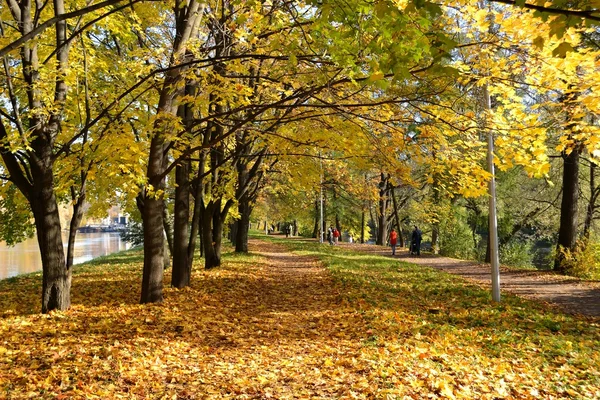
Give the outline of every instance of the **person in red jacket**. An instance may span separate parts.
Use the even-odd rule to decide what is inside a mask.
[[[392,255],[395,255],[396,248],[398,236],[397,231],[396,233],[395,229],[392,229],[389,236],[389,241],[392,251]]]
[[[337,244],[339,240],[340,235],[341,236],[339,231],[335,228],[333,228],[333,236],[334,244]]]

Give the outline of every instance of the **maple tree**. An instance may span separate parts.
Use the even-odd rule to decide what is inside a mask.
[[[108,1],[77,8],[78,4],[57,0],[50,6],[39,3],[7,1],[2,9],[2,51],[4,72],[3,93],[4,100],[0,128],[0,137],[3,143],[1,153],[6,178],[23,194],[32,211],[43,264],[42,311],[47,312],[53,309],[67,309],[70,304],[71,267],[74,236],[80,220],[82,203],[85,198],[85,181],[92,165],[79,156],[79,165],[69,176],[77,181],[57,182],[59,160],[69,163],[63,157],[75,157],[88,146],[86,138],[93,122],[88,111],[86,119],[75,116],[77,104],[84,95],[71,93],[70,88],[88,79],[80,77],[81,69],[68,66],[75,42],[83,28],[121,8],[106,9],[119,1]],[[71,189],[74,212],[69,240],[67,262],[64,255],[58,207],[61,186]],[[73,25],[66,24],[69,19],[75,20]],[[89,95],[85,101],[89,111]]]

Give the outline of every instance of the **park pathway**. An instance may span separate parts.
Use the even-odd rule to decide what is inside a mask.
[[[600,317],[600,282],[585,282],[575,278],[558,275],[548,271],[522,270],[501,267],[501,291],[507,291],[520,296],[544,302],[569,313],[598,318]],[[435,268],[452,274],[459,275],[471,281],[490,286],[491,280],[490,266],[472,261],[467,261],[427,254],[423,254],[419,257],[410,255],[408,250],[400,249],[394,258],[406,262]],[[342,243],[341,246],[357,251],[385,255],[391,257],[390,249],[372,245]]]

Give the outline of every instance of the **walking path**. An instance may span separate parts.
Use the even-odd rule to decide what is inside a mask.
[[[591,317],[600,317],[600,283],[581,281],[576,278],[558,275],[548,271],[521,270],[502,267],[500,280],[501,284],[501,291],[507,291],[520,296],[542,301],[572,314],[578,314]],[[407,250],[399,250],[394,258],[415,264],[432,267],[452,274],[459,275],[469,280],[491,286],[491,274],[489,265],[476,262],[455,259],[427,254],[423,254],[419,257],[410,255]],[[358,251],[391,256],[389,248],[373,245],[344,243],[340,246]]]

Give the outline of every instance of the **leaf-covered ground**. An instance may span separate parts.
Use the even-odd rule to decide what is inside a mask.
[[[167,289],[163,305],[137,305],[141,272],[141,253],[130,252],[99,260],[75,269],[72,294],[73,307],[67,312],[38,315],[40,275],[32,275],[0,282],[0,398],[165,398],[169,399],[218,398],[383,398],[600,398],[600,340],[598,323],[547,311],[534,303],[506,295],[501,305],[492,305],[488,293],[453,276],[375,255],[366,255],[299,240],[271,242],[254,240],[249,255],[228,255],[221,269],[194,272],[192,287],[184,290]]]

